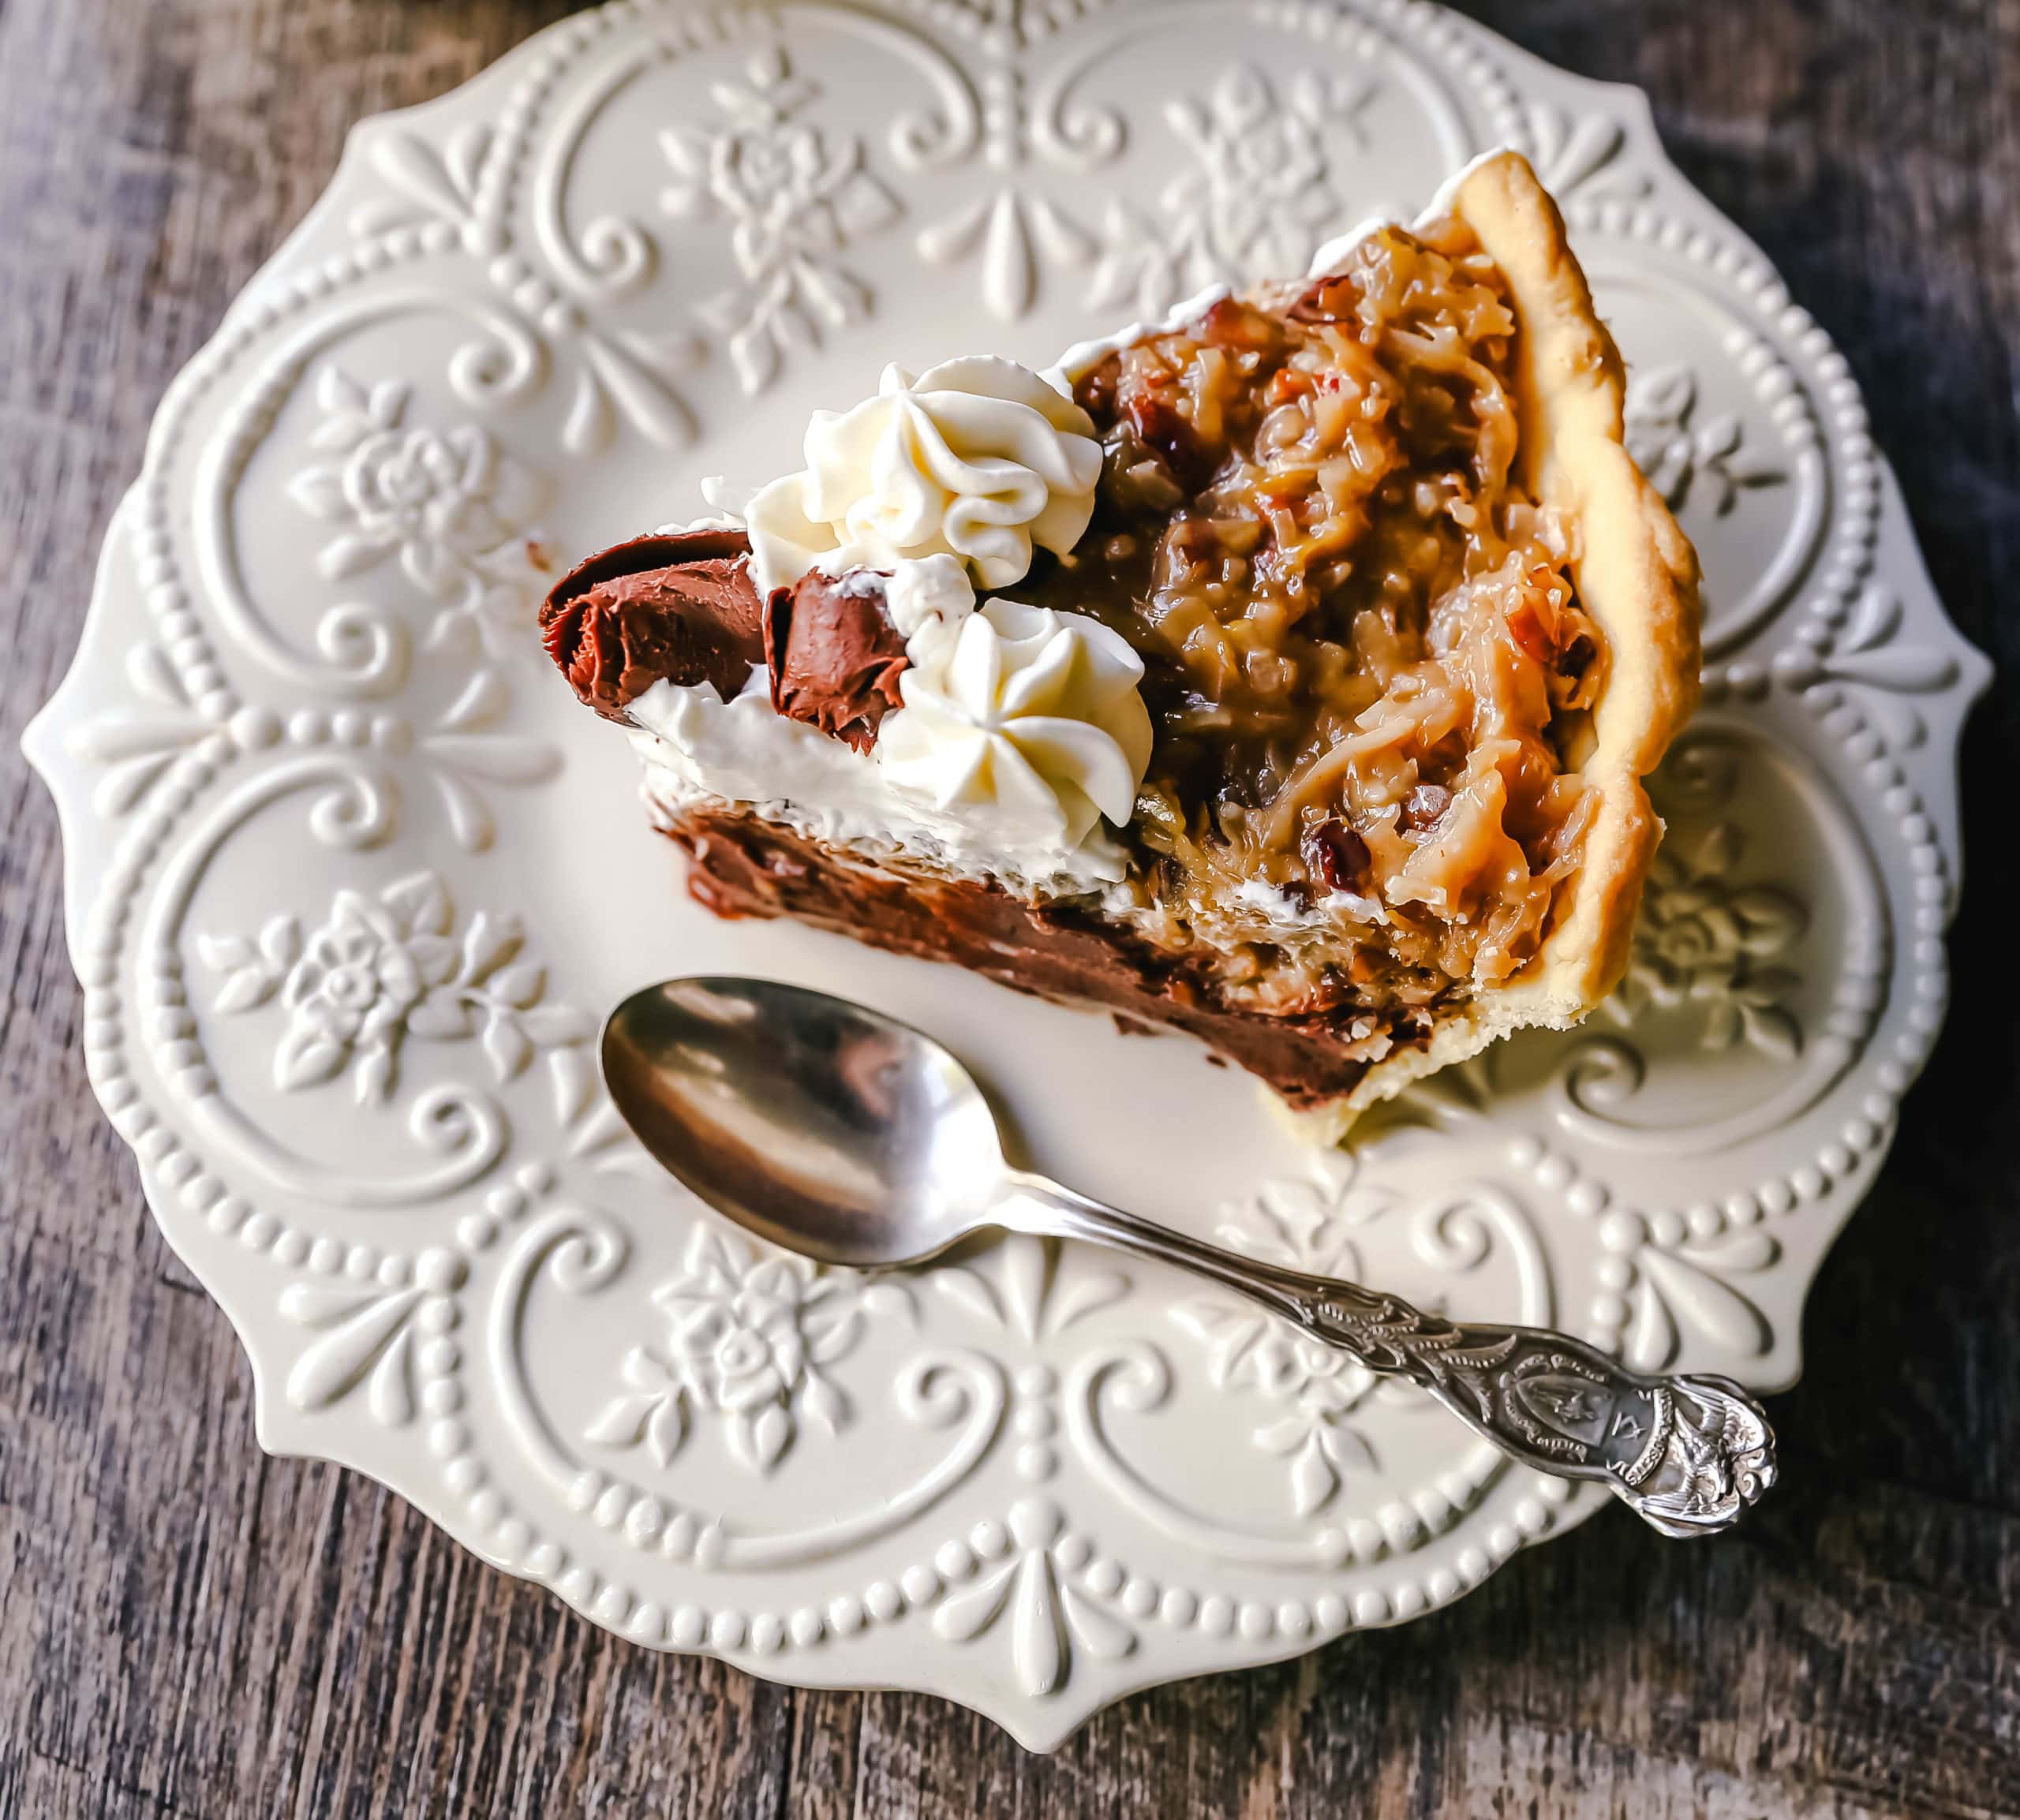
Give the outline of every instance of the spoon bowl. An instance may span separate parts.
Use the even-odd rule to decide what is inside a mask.
[[[627,998],[607,1021],[600,1045],[604,1078],[617,1108],[655,1156],[711,1207],[771,1242],[832,1265],[870,1269],[924,1261],[986,1222],[1008,1173],[993,1112],[973,1078],[943,1047],[909,1026],[862,1006],[791,985],[744,977],[700,977],[662,982]]]

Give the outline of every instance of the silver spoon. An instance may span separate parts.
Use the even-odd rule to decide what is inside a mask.
[[[1635,1373],[1576,1339],[1543,1329],[1449,1322],[1386,1295],[1237,1256],[1084,1198],[1005,1160],[994,1116],[971,1075],[945,1048],[913,1029],[861,1006],[805,988],[755,979],[717,977],[674,980],[639,992],[618,1007],[602,1034],[602,1068],[615,1105],[651,1153],[706,1203],[767,1241],[832,1265],[862,1269],[918,1265],[986,1228],[1087,1240],[1180,1266],[1236,1290],[1377,1373],[1408,1378],[1517,1460],[1553,1475],[1603,1483],[1663,1534],[1684,1538],[1726,1530],[1775,1481],[1774,1436],[1760,1407],[1724,1377]]]

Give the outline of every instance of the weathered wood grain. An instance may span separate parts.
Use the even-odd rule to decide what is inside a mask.
[[[326,181],[352,120],[444,90],[563,8],[499,0],[0,0],[0,1816],[376,1820],[395,1815],[1072,1817],[1564,1814],[1634,1817],[2020,1814],[2020,981],[2012,931],[2020,692],[2008,681],[1978,718],[1966,753],[1972,886],[1954,945],[1966,992],[1879,1190],[1831,1260],[1810,1308],[1809,1379],[1781,1404],[1789,1483],[1745,1539],[1695,1549],[1663,1544],[1618,1516],[1516,1563],[1456,1609],[1397,1632],[1348,1639],[1300,1664],[1149,1693],[1100,1717],[1054,1759],[1028,1758],[979,1718],[930,1699],[799,1694],[623,1646],[455,1550],[397,1498],[355,1477],[257,1453],[247,1373],[229,1330],[154,1232],[124,1152],[91,1107],[77,1048],[77,997],[62,950],[55,818],[14,744],[70,656],[95,549],[161,390]],[[1854,362],[1952,612],[2007,663],[2020,660],[2020,13],[2014,0],[1493,0],[1479,16],[1555,62],[1648,88],[1678,162],[1768,249]]]

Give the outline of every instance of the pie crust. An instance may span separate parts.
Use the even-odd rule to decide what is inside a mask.
[[[1348,1095],[1314,1115],[1341,1131],[1366,1107],[1525,1026],[1572,1026],[1612,992],[1625,971],[1644,882],[1663,828],[1642,783],[1696,706],[1700,674],[1696,555],[1660,495],[1624,447],[1625,371],[1617,346],[1597,313],[1557,206],[1520,155],[1502,151],[1475,163],[1446,199],[1449,212],[1468,226],[1503,276],[1519,323],[1513,376],[1521,430],[1517,465],[1530,494],[1577,529],[1567,569],[1581,606],[1607,637],[1610,665],[1592,712],[1590,751],[1574,755],[1595,801],[1579,869],[1566,884],[1553,925],[1532,959],[1508,982],[1439,1020],[1427,1046],[1398,1051],[1375,1063]]]

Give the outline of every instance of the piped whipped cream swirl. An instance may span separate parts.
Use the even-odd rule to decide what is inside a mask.
[[[1152,727],[1139,689],[1144,667],[1125,639],[1093,619],[998,598],[974,609],[971,596],[967,613],[940,611],[907,636],[911,666],[898,679],[903,706],[885,719],[873,757],[896,789],[963,816],[980,835],[1014,852],[1060,852],[1079,846],[1105,817],[1118,826],[1127,825],[1151,753]]]
[[[1090,522],[1102,456],[1087,413],[1034,372],[1007,359],[976,356],[948,361],[913,378],[896,364],[885,368],[877,395],[845,413],[814,413],[804,440],[806,468],[760,489],[743,507],[752,545],[751,573],[761,591],[790,585],[816,566],[833,575],[858,566],[889,570],[902,561],[946,553],[963,560],[982,589],[1008,587],[1027,573],[1034,546],[1066,554]]]

